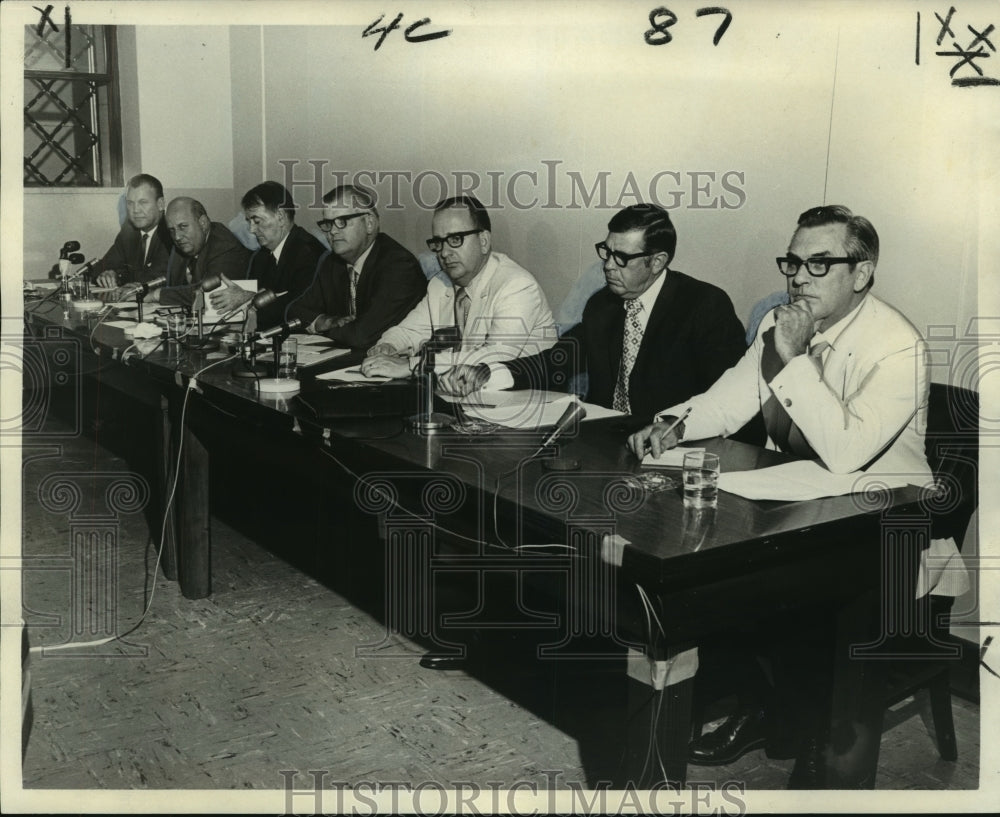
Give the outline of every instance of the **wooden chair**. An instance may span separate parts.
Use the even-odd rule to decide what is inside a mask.
[[[938,505],[942,509],[931,513],[931,538],[953,538],[960,548],[978,502],[978,449],[979,393],[961,387],[931,383],[926,438],[926,453],[940,490],[944,492]],[[890,707],[924,689],[928,690],[936,740],[941,759],[957,761],[957,748],[951,705],[950,677],[952,668],[962,655],[957,640],[949,635],[949,619],[953,598],[929,595],[920,601],[927,609],[918,611],[917,615],[929,615],[930,639],[922,644],[924,655],[916,658],[894,661],[888,672],[886,707]]]

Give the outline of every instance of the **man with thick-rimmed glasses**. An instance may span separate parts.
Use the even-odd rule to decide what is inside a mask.
[[[491,217],[475,197],[462,195],[445,199],[436,206],[432,220],[432,237],[426,241],[429,249],[436,253],[442,269],[452,283],[451,288],[439,278],[430,280],[425,297],[399,324],[387,330],[371,349],[362,365],[365,375],[406,376],[414,365],[410,360],[439,328],[454,327],[460,339],[457,359],[465,362],[496,361],[534,353],[552,346],[556,339],[554,321],[543,291],[531,274],[507,256],[492,249]]]
[[[654,456],[680,442],[729,434],[759,410],[763,414],[770,448],[817,462],[833,473],[891,474],[919,486],[932,482],[924,441],[929,391],[926,346],[916,329],[900,312],[870,293],[880,250],[878,236],[871,222],[841,205],[814,207],[801,215],[785,255],[776,259],[780,273],[785,276],[791,303],[777,307],[762,320],[756,339],[741,360],[704,393],[662,409],[655,422],[630,437],[627,444],[639,456],[648,448]],[[753,660],[739,659],[747,643],[770,660],[774,690],[763,690],[759,679],[756,694],[742,696],[739,710],[713,731],[691,742],[689,763],[722,766],[763,745],[770,757],[796,757],[788,788],[823,788],[834,782],[827,778],[827,759],[837,752],[840,765],[855,763],[864,753],[864,741],[877,738],[860,729],[848,740],[828,734],[833,660],[828,616],[812,610],[806,615],[761,623],[754,635],[741,634],[737,643],[709,649],[716,660],[725,651],[725,673],[744,682],[755,672]],[[917,595],[956,596],[967,590],[968,582],[954,539],[933,539],[921,555]],[[690,410],[683,423],[673,422]]]
[[[288,307],[288,317],[300,319],[308,331],[329,337],[340,345],[363,350],[368,349],[386,329],[400,321],[420,301],[426,290],[427,280],[413,254],[381,230],[375,192],[359,185],[344,184],[323,195],[323,218],[317,224],[327,235],[331,250],[320,259],[312,285],[303,295]]]
[[[642,417],[650,417],[658,409],[704,390],[739,359],[745,349],[744,330],[725,291],[668,267],[676,251],[676,232],[666,210],[653,204],[641,204],[624,208],[610,219],[607,238],[595,246],[608,284],[588,299],[581,322],[562,337],[556,346],[536,357],[526,357],[492,366],[461,367],[441,377],[442,389],[462,395],[489,383],[490,388],[566,388],[576,374],[588,372],[587,401]]]

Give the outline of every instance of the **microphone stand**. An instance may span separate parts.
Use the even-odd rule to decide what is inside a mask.
[[[422,351],[418,377],[424,409],[423,413],[410,417],[407,422],[417,431],[424,434],[431,435],[451,426],[453,418],[446,414],[434,412],[434,395],[436,387],[435,358],[435,344],[433,338],[424,345]]]
[[[220,342],[214,338],[205,336],[203,327],[204,301],[204,294],[199,287],[196,295],[193,308],[196,318],[197,337],[185,337],[181,342],[183,347],[189,350],[205,352],[214,351],[220,348]]]

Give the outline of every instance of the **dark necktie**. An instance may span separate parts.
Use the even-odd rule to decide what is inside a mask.
[[[143,232],[141,238],[141,244],[139,260],[139,267],[141,268],[145,267],[146,257],[148,251],[149,237],[149,233]]]
[[[192,283],[194,279],[194,270],[196,266],[197,257],[189,259],[186,266],[185,271],[185,277],[188,284]]]
[[[624,413],[631,413],[629,394],[630,375],[636,361],[643,334],[643,327],[639,318],[644,308],[639,298],[628,300],[625,305],[626,313],[623,338],[622,356],[613,398],[613,408]]]
[[[261,256],[257,271],[258,273],[259,288],[276,286],[276,260],[271,250],[263,246],[259,251]]]
[[[818,456],[778,399],[772,393],[761,407],[768,436],[781,451],[793,454],[804,459],[816,459]],[[770,382],[784,367],[774,345],[774,332],[773,328],[764,333],[761,364],[761,368],[765,381]],[[817,367],[821,377],[823,370],[823,352],[831,346],[827,341],[819,341],[809,348],[809,355]]]

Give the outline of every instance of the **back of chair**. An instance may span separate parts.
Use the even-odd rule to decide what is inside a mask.
[[[929,464],[940,486],[947,492],[935,505],[939,510],[934,513],[932,524],[932,537],[937,538],[953,537],[960,548],[972,514],[978,505],[979,427],[979,394],[971,389],[931,382],[929,399],[925,448]]]

